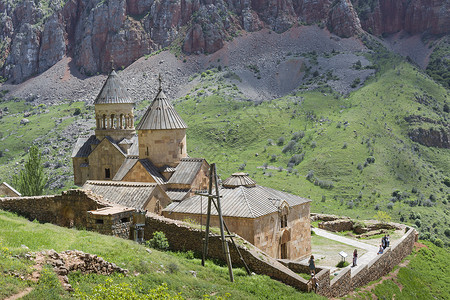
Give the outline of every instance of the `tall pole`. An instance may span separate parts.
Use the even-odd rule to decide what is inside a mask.
[[[218,214],[219,216],[220,230],[222,242],[222,246],[223,250],[227,263],[231,282],[234,282],[234,278],[233,274],[232,265],[228,244],[225,238],[224,229],[224,223],[221,208],[220,202],[220,198],[218,184],[217,175],[216,171],[215,164],[211,164],[211,168],[213,171],[214,180],[215,184],[216,197]]]
[[[212,164],[210,167],[209,181],[208,198],[208,204],[207,215],[206,226],[204,242],[203,246],[202,265],[203,267],[205,264],[205,262],[208,250],[208,243],[210,226],[211,206],[212,196],[211,198],[212,192],[212,179],[213,181]]]

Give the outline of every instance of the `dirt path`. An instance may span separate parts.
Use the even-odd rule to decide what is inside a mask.
[[[30,293],[33,289],[32,287],[29,287],[24,290],[20,292],[5,299],[6,300],[14,300],[19,299],[25,296]]]

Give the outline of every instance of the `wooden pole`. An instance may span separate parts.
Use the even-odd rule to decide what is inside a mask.
[[[207,215],[206,226],[204,242],[203,249],[202,262],[202,266],[204,266],[207,255],[208,249],[208,244],[210,225],[211,207],[211,203],[212,199],[210,196],[212,193],[212,181],[213,177],[212,172],[212,166],[210,166],[209,182],[208,197],[208,202]]]
[[[215,184],[216,197],[218,214],[219,216],[220,230],[222,242],[222,246],[228,267],[231,282],[234,282],[234,277],[232,268],[232,264],[228,244],[225,238],[224,229],[224,223],[222,214],[221,210],[220,199],[218,183],[216,170],[215,166],[216,165],[212,163],[211,168],[213,171],[214,180]]]

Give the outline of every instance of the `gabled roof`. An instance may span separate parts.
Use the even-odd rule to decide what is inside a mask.
[[[204,162],[206,162],[205,159],[191,158],[183,158],[177,166],[174,173],[170,178],[168,182],[170,184],[192,184],[192,183],[200,170]]]
[[[179,115],[161,89],[145,113],[136,129],[139,130],[171,129],[183,129],[188,128],[186,124]]]
[[[94,144],[98,144],[99,142],[96,137],[95,135],[92,135],[88,137],[87,136],[78,138],[76,143],[73,149],[72,156],[73,157],[88,157],[91,152],[91,145]]]
[[[223,216],[249,218],[256,218],[279,211],[281,205],[285,202],[291,207],[310,202],[311,200],[262,186],[257,185],[252,187],[241,186],[234,188],[220,188],[221,204],[222,212]],[[171,212],[199,214],[206,214],[207,210],[207,200],[205,196],[202,200],[200,195],[196,195],[180,202],[173,202],[162,211]],[[212,206],[212,214],[217,216],[217,211]]]
[[[96,104],[129,103],[133,104],[134,102],[126,89],[119,78],[116,72],[112,70],[104,84],[102,88],[94,102]]]
[[[166,193],[172,201],[181,201],[185,199],[189,194],[190,190],[188,189],[170,189],[166,191]]]
[[[6,182],[2,182],[4,183],[0,184],[0,186],[3,186],[10,190],[11,193],[12,191],[12,193],[17,195],[18,197],[22,196],[20,192],[19,192],[7,183]]]
[[[120,182],[122,181],[104,181],[88,180],[81,189],[90,190],[98,195],[102,195],[107,201],[129,207],[132,207],[140,209],[144,209],[154,190],[159,187],[154,183]]]
[[[113,181],[118,181],[123,180],[123,179],[138,162],[140,163],[149,174],[155,181],[158,184],[164,184],[166,180],[165,179],[155,166],[147,159],[140,159],[136,156],[131,156],[124,160],[124,161],[119,169],[113,179]]]

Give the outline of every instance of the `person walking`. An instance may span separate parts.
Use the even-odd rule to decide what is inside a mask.
[[[309,261],[309,267],[311,275],[311,276],[315,276],[315,266],[314,257],[312,254]]]
[[[390,238],[389,233],[386,237],[386,247],[389,247],[390,245]]]
[[[386,247],[386,235],[382,237],[382,239],[381,244],[384,250]]]
[[[309,279],[307,283],[309,293],[312,289],[316,294],[317,290],[317,289],[319,285],[317,281],[317,278],[316,277],[312,275],[310,279]]]
[[[357,266],[357,258],[358,254],[357,253],[357,249],[355,249],[353,253],[353,267]]]

